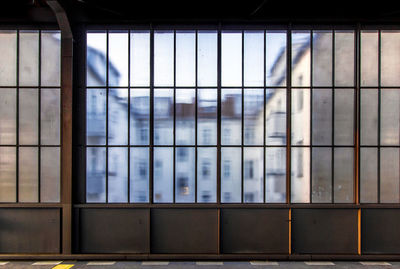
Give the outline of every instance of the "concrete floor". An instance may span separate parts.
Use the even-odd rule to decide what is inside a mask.
[[[273,268],[287,269],[303,269],[331,268],[370,269],[377,268],[381,269],[388,268],[400,268],[400,262],[386,262],[382,261],[378,262],[344,262],[340,261],[330,262],[267,262],[263,261],[245,262],[203,262],[158,262],[154,261],[150,262],[106,261],[51,261],[45,262],[41,261],[37,262],[29,261],[16,261],[14,262],[0,261],[0,269],[6,268],[15,269],[23,269],[27,268],[40,269],[76,269],[80,268],[95,269],[109,269],[139,268],[144,269],[187,269],[237,269],[241,268],[252,269]]]

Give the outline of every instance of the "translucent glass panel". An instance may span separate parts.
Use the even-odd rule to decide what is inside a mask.
[[[5,31],[1,30],[0,33],[0,50],[2,53],[2,59],[0,63],[0,86],[15,86],[16,84],[17,55],[17,35],[16,31]]]
[[[298,147],[293,147],[291,154],[291,203],[310,203],[310,171],[311,167],[310,158],[310,148]]]
[[[312,74],[312,78],[313,86],[332,86],[332,48],[332,31],[313,31],[313,43],[312,68],[313,66]]]
[[[310,31],[292,31],[292,60],[291,58],[292,65],[292,86],[310,86],[311,62],[310,49],[311,35]]]
[[[244,145],[262,145],[264,137],[264,101],[264,89],[244,89],[244,123]]]
[[[139,203],[145,203],[149,202],[149,177],[150,173],[149,164],[149,148],[138,147],[136,148],[130,148],[130,202]]]
[[[60,86],[61,56],[61,35],[59,31],[42,31],[41,38],[41,86]]]
[[[10,89],[2,88],[0,91],[0,145],[7,145],[16,144],[16,89]]]
[[[86,96],[86,141],[87,145],[106,145],[106,125],[107,111],[106,107],[107,99],[107,93],[106,89],[87,89]]]
[[[40,201],[43,202],[55,203],[60,202],[60,147],[41,147],[40,160]]]
[[[195,147],[177,147],[175,150],[175,201],[178,203],[191,203],[195,202],[195,154]]]
[[[336,88],[334,91],[334,145],[354,145],[354,122],[355,118],[354,114],[355,110],[354,105],[354,89],[349,89]]]
[[[270,203],[286,203],[286,149],[278,147],[265,148],[265,202]]]
[[[225,147],[221,149],[221,203],[240,203],[242,200],[242,186],[241,155],[241,148],[231,148]]]
[[[198,31],[197,38],[197,80],[198,86],[217,86],[217,77],[218,73],[217,70],[218,54],[217,50],[218,46],[218,36],[216,31]]]
[[[354,203],[354,148],[334,148],[334,178],[333,176],[334,184],[334,203]]]
[[[222,86],[241,86],[242,84],[242,32],[223,32],[221,38],[221,74]]]
[[[244,40],[244,46],[243,61],[244,67],[244,86],[264,86],[264,31],[245,31],[243,36]]]
[[[287,36],[286,32],[274,31],[267,31],[265,39],[265,57],[266,65],[265,69],[266,75],[266,86],[286,86],[287,58]]]
[[[196,35],[194,31],[188,31],[182,32],[180,31],[176,33],[176,86],[195,86],[195,72],[196,50],[195,52]]]
[[[40,111],[41,113],[40,117],[41,123],[40,125],[41,129],[41,145],[59,145],[60,143],[60,93],[60,89],[41,89],[41,107]]]
[[[378,84],[379,57],[379,38],[378,31],[362,31],[361,34],[361,63],[360,70],[361,82],[361,86],[377,86]]]
[[[139,32],[141,31],[132,31],[130,34],[130,82],[131,86],[150,86],[150,33],[147,31]]]
[[[242,89],[222,89],[221,92],[221,129],[222,134],[221,141],[222,145],[232,145],[241,144],[242,138]]]
[[[175,106],[176,112],[175,119],[176,117],[175,128],[175,143],[178,145],[195,145],[195,126],[196,100],[196,96],[195,89],[176,89],[176,101]]]
[[[332,148],[321,148],[314,147],[312,150],[312,203],[330,203],[332,200]]]
[[[381,100],[380,123],[380,140],[381,145],[400,145],[400,89],[381,89]]]
[[[174,121],[173,123],[174,115],[174,89],[169,89],[162,88],[160,89],[154,89],[154,145],[172,145],[174,138],[173,132],[174,128]]]
[[[363,88],[365,89],[361,89],[360,112],[360,145],[377,145],[378,141],[378,110],[379,104],[378,106],[379,101],[378,94],[379,94],[377,89],[369,89]]]
[[[264,166],[264,152],[263,148],[251,147],[253,148],[244,148],[243,157],[243,167],[244,171],[243,176],[244,184],[243,188],[244,196],[244,203],[262,203],[264,199],[264,194],[263,190],[264,178],[263,172]]]
[[[174,33],[169,31],[170,32],[160,32],[158,31],[154,33],[154,86],[173,86],[174,84]]]
[[[128,115],[129,111],[128,104],[128,89],[124,88],[112,88],[108,90],[108,145],[128,145]]]
[[[20,31],[19,36],[19,86],[31,86],[38,85],[39,71],[39,31]]]
[[[108,147],[108,177],[107,181],[108,185],[108,202],[113,203],[126,203],[128,200],[128,148],[124,147]]]
[[[291,122],[292,134],[291,132],[292,137],[291,139],[292,145],[310,145],[310,132],[311,128],[310,115],[311,106],[310,99],[310,89],[293,89],[292,92],[291,104],[292,108]]]
[[[286,145],[286,89],[266,89],[264,110],[265,116],[265,141],[266,145]]]
[[[313,89],[312,92],[312,145],[328,145],[332,144],[332,89]]]
[[[153,175],[154,179],[153,184],[153,199],[155,203],[173,203],[174,178],[173,163],[174,157],[174,153],[173,148],[169,147],[164,147],[162,148],[154,148],[154,152],[153,169],[154,167]]]
[[[217,89],[210,89],[198,89],[197,92],[197,141],[198,145],[217,145],[217,118],[218,98]]]
[[[381,34],[381,86],[400,86],[400,78],[398,74],[400,73],[400,31],[382,31]]]
[[[335,60],[334,65],[335,86],[354,86],[354,78],[355,74],[354,70],[354,54],[355,52],[354,31],[335,31],[335,41],[334,45],[335,47],[334,56]]]
[[[109,86],[128,86],[128,63],[129,59],[128,54],[128,32],[124,31],[118,32],[109,32],[108,39],[108,82]]]
[[[86,68],[87,76],[86,80],[87,86],[106,86],[107,80],[107,34],[104,32],[88,32],[86,36],[87,40],[87,60],[86,58],[87,64]]]
[[[106,148],[98,147],[88,147],[86,150],[86,202],[98,202],[96,203],[106,202]]]
[[[361,148],[360,151],[360,203],[378,203],[378,159],[378,148]]]
[[[38,89],[29,89],[25,88],[19,90],[19,143],[25,145],[33,145],[38,144],[38,120],[39,114],[38,97],[39,93]],[[55,128],[57,129],[57,125]]]
[[[400,163],[400,148],[381,148],[380,151],[380,203],[399,203],[400,201],[399,189],[400,175],[399,171],[400,171],[399,163]]]
[[[217,162],[217,149],[213,147],[202,147],[197,149],[197,202],[202,203],[215,203],[217,198]]]
[[[16,200],[16,147],[0,147],[0,202],[15,202]]]
[[[38,147],[19,147],[19,157],[18,186],[18,194],[20,202],[38,202],[38,184],[39,180],[38,165]]]
[[[150,89],[144,89],[137,88],[133,89],[130,89],[130,144],[135,145],[148,145],[150,140]]]

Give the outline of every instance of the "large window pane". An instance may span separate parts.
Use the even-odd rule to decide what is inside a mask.
[[[400,31],[382,31],[381,34],[381,86],[400,86],[400,75],[399,77],[400,69]]]
[[[378,194],[377,190],[378,184],[378,170],[377,149],[375,148],[361,148],[360,151],[360,203],[378,203]]]
[[[292,93],[291,106],[292,110],[291,123],[292,128],[291,136],[292,134],[291,141],[292,145],[310,145],[310,123],[311,125],[310,116],[310,89],[293,89],[291,95]]]
[[[107,201],[106,200],[106,148],[96,147],[88,147],[86,150],[86,201],[90,203],[91,202],[99,203]]]
[[[127,153],[128,148],[124,147],[117,147],[119,148],[110,147],[108,150],[108,202],[113,203],[120,203],[127,202],[128,200],[128,151]]]
[[[54,203],[60,202],[60,147],[41,147],[41,153],[40,183],[40,198],[41,202],[45,202]]]
[[[354,171],[354,148],[335,148],[334,151],[334,203],[353,203],[354,199],[353,197],[354,195],[354,177],[353,179]]]
[[[174,137],[173,136],[173,131],[174,123],[173,125],[174,117],[174,89],[155,89],[154,92],[154,145],[172,145]]]
[[[263,148],[244,148],[244,162],[243,166],[244,172],[244,203],[262,203],[264,199],[264,192],[263,190],[264,178],[263,174],[264,164]]]
[[[176,89],[176,127],[176,145],[195,145],[195,112],[196,108],[195,103],[196,102],[195,95],[195,89]]]
[[[378,86],[378,69],[379,65],[378,38],[378,31],[361,31],[361,65],[360,69],[361,82],[361,86]]]
[[[310,31],[293,31],[292,34],[292,60],[291,58],[292,64],[292,86],[310,86],[310,71],[311,67],[310,46],[310,37],[311,39]]]
[[[38,79],[39,57],[39,31],[20,31],[19,36],[19,86],[34,86],[38,85]]]
[[[216,203],[217,184],[216,186],[217,178],[217,152],[216,148],[208,148],[202,147],[197,149],[197,201],[200,203]]]
[[[86,129],[87,145],[106,145],[106,100],[107,93],[105,89],[87,89],[86,102]]]
[[[381,148],[380,151],[380,202],[383,203],[398,203],[400,198],[399,191],[399,185],[400,177],[399,173],[400,169],[399,165],[400,159],[400,155],[399,148]]]
[[[15,202],[16,200],[16,147],[0,147],[0,202]]]
[[[263,103],[264,95],[264,89],[245,89],[244,92],[244,143],[246,145],[262,145],[264,137],[264,101]]]
[[[381,92],[381,126],[380,143],[383,145],[400,145],[400,91],[397,89],[382,89]]]
[[[19,165],[18,194],[19,192],[18,198],[19,202],[31,202],[33,203],[38,202],[38,167],[38,147],[19,147]]]
[[[239,203],[242,201],[241,192],[242,183],[241,178],[242,178],[241,163],[241,148],[222,148],[221,151],[221,203]]]
[[[195,58],[196,60],[195,43],[196,39],[195,32],[191,31],[185,32],[177,32],[176,35],[176,86],[195,86]]]
[[[313,58],[312,56],[313,62],[313,86],[332,86],[332,31],[313,31]]]
[[[198,31],[197,50],[197,60],[198,68],[197,72],[198,78],[198,86],[217,86],[217,60],[218,62],[217,51],[218,46],[217,43],[218,37],[216,31]]]
[[[360,137],[361,145],[377,145],[378,139],[378,89],[361,89],[361,93],[360,116]]]
[[[109,89],[108,96],[108,144],[113,145],[128,145],[128,111],[129,113],[128,104],[128,89]]]
[[[16,31],[5,31],[1,30],[0,33],[0,50],[2,53],[2,59],[0,62],[0,86],[15,86],[16,84],[17,52],[17,38]]]
[[[191,203],[195,202],[195,148],[191,147],[177,147],[175,151],[175,187],[175,201],[178,203]]]
[[[130,143],[134,145],[148,145],[149,141],[150,133],[149,134],[150,126],[150,89],[134,89],[130,89],[130,99],[131,97],[130,106]]]
[[[334,99],[335,97],[334,106],[334,145],[354,145],[354,89],[344,89],[338,88],[334,90]]]
[[[241,144],[242,136],[242,89],[222,89],[221,104],[222,115],[221,118],[221,133],[222,131],[221,143],[224,145],[232,145]]]
[[[332,148],[318,148],[314,147],[312,150],[312,203],[328,203],[332,201]]]
[[[354,36],[354,31],[335,31],[335,67],[334,65],[335,71],[335,86],[354,86],[354,72],[355,74],[354,65],[354,55],[355,51]]]
[[[60,65],[61,57],[61,35],[59,31],[42,31],[41,40],[41,86],[60,86],[60,77],[61,63]]]
[[[41,145],[60,145],[60,89],[41,89],[41,131]]]
[[[301,147],[293,147],[291,154],[291,203],[309,203],[310,201],[310,149]]]
[[[287,54],[287,32],[271,31],[267,31],[266,34],[266,45],[265,43],[266,51],[266,85],[269,86],[286,86]]]
[[[312,141],[313,145],[332,145],[332,89],[313,89],[312,92]]]
[[[247,86],[264,86],[264,32],[260,31],[245,31],[244,34],[244,85]]]
[[[221,39],[221,52],[222,68],[221,72],[222,86],[242,86],[242,33],[223,32]]]
[[[2,88],[4,89],[0,89],[0,144],[5,145],[15,144],[16,142],[16,89],[8,89]]]
[[[174,86],[174,32],[155,32],[154,37],[154,84],[157,86]]]
[[[154,178],[153,183],[154,198],[153,199],[155,203],[173,203],[174,174],[173,176],[173,148],[168,148],[164,147],[162,148],[154,148],[154,152],[153,175]]]
[[[149,149],[142,147],[138,147],[136,148],[130,148],[130,201],[134,203],[145,203],[149,202],[149,176],[150,172],[149,167]]]
[[[19,144],[32,145],[38,144],[38,89],[19,89]]]
[[[197,117],[198,115],[197,124],[198,124],[197,129],[197,143],[200,145],[216,145],[217,143],[217,89],[198,89],[197,102]]]
[[[87,68],[87,80],[86,82],[87,86],[106,86],[107,57],[107,34],[103,32],[88,32],[87,35]]]
[[[108,86],[128,86],[128,37],[129,37],[127,32],[109,32],[108,47]]]
[[[131,86],[150,86],[150,33],[147,31],[142,32],[138,31],[135,31],[130,33],[130,80]]]
[[[286,149],[278,147],[272,148],[265,148],[265,180],[266,202],[269,203],[286,203]]]
[[[266,129],[265,138],[267,145],[286,145],[286,89],[266,89],[265,104]]]

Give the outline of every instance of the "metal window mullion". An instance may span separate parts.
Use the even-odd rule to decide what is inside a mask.
[[[242,83],[241,96],[241,146],[241,202],[245,204],[244,193],[244,141],[244,119],[245,121],[244,114],[244,32],[242,29],[241,33],[242,41],[241,62],[241,72],[242,78],[241,85]]]
[[[176,203],[176,30],[174,30],[174,49],[173,78],[173,107],[174,105],[173,114],[173,203]]]
[[[127,113],[128,115],[127,125],[128,129],[128,135],[127,139],[128,144],[127,155],[128,153],[127,172],[127,200],[129,204],[130,202],[130,175],[130,171],[131,167],[130,166],[130,155],[131,147],[130,149],[131,144],[130,137],[130,115],[131,103],[130,105],[131,97],[131,87],[130,89],[131,83],[130,79],[131,77],[130,62],[131,50],[130,52],[131,46],[131,37],[130,30],[128,30],[128,109]]]
[[[355,88],[354,95],[354,102],[355,108],[354,117],[355,123],[354,121],[355,128],[354,133],[355,147],[354,151],[355,155],[354,166],[354,196],[353,200],[358,206],[360,203],[360,186],[361,182],[360,177],[360,124],[361,120],[360,105],[361,98],[360,85],[360,77],[361,59],[360,55],[361,51],[361,33],[360,26],[358,23],[356,30],[354,34],[355,41],[354,50],[354,62],[355,60],[354,69],[355,74],[354,79]]]
[[[381,88],[380,90],[381,82],[381,30],[378,30],[378,122],[377,135],[378,140],[377,142],[378,146],[377,155],[378,153],[377,160],[377,170],[378,182],[377,187],[378,203],[381,203],[381,195],[380,191],[381,187],[381,177],[380,173],[381,167],[381,155],[380,157],[381,150],[380,145],[381,147]]]
[[[335,184],[334,179],[334,155],[335,143],[334,139],[335,129],[335,32],[336,31],[332,30],[332,72],[331,76],[332,82],[332,105],[331,109],[332,113],[331,118],[332,122],[331,139],[331,146],[332,144],[331,153],[331,203],[335,203],[334,194],[334,188]]]
[[[19,39],[20,32],[21,31],[17,30],[16,51],[16,198],[15,200],[17,204],[19,201],[19,113],[19,83],[19,61],[20,53],[19,49],[20,45],[20,37]]]
[[[291,45],[292,41],[291,37],[292,37],[291,25],[289,24],[287,33],[286,34],[286,51],[287,55],[286,60],[286,115],[286,203],[291,205],[291,91],[292,77],[291,79],[292,74],[291,70],[292,64],[291,60],[292,56]]]
[[[108,203],[108,169],[108,153],[109,149],[108,147],[109,133],[108,128],[109,130],[109,121],[108,117],[109,111],[109,30],[107,30],[106,33],[106,178],[105,191],[106,201],[104,202]]]
[[[154,174],[153,170],[154,166],[154,129],[154,31],[152,28],[150,31],[150,56],[149,54],[150,60],[150,98],[149,102],[150,102],[150,116],[149,131],[150,133],[149,142],[149,190],[148,188],[149,194],[149,203],[153,205],[153,186]]]
[[[41,51],[42,43],[42,32],[43,31],[39,30],[39,34],[38,63],[38,201],[40,204],[41,200],[41,91],[42,93],[41,84],[41,65],[42,55]]]
[[[221,49],[222,51],[221,42],[221,24],[220,26],[219,24],[217,36],[218,34],[217,41],[217,73],[217,204],[220,205],[221,203],[221,177],[222,179],[221,172],[221,117]],[[218,254],[220,251],[220,246],[218,249]]]
[[[310,149],[309,155],[310,153],[310,164],[309,169],[310,173],[309,196],[309,203],[313,203],[312,200],[312,186],[313,182],[312,177],[312,172],[313,160],[312,156],[313,146],[313,119],[312,121],[313,113],[313,94],[314,90],[313,85],[313,37],[313,32],[311,29],[310,34],[310,143],[309,147]]]
[[[194,151],[195,157],[195,201],[196,204],[198,201],[197,193],[198,185],[198,174],[197,176],[198,170],[198,154],[197,150],[198,142],[198,30],[196,30],[195,33],[195,147]]]
[[[263,177],[262,175],[263,181],[263,196],[262,194],[263,199],[262,203],[266,203],[266,151],[266,101],[266,30],[264,30],[263,33],[263,41],[264,45],[263,50],[263,82],[264,86],[263,93],[263,110],[262,108],[263,114],[263,159],[262,163],[263,167]]]

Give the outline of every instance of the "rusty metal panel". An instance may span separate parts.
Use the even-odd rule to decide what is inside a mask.
[[[223,253],[273,253],[288,254],[289,250],[289,209],[223,209],[221,215],[221,245]]]
[[[400,235],[399,231],[400,223],[400,209],[385,209],[381,208],[379,209],[362,209],[361,214],[361,232],[362,238],[361,242],[362,254],[400,254]]]
[[[90,209],[80,209],[79,220],[80,226],[79,233],[80,249],[81,253],[149,253],[149,209],[119,209],[112,208]]]
[[[191,253],[214,254],[218,253],[218,213],[217,209],[151,209],[151,253]]]
[[[357,254],[357,209],[329,209],[292,209],[292,252],[295,254]]]
[[[60,209],[36,209],[32,208],[26,209],[18,209],[4,208],[0,210],[0,253],[16,253],[20,254],[27,253],[38,253],[55,254],[60,253]]]

